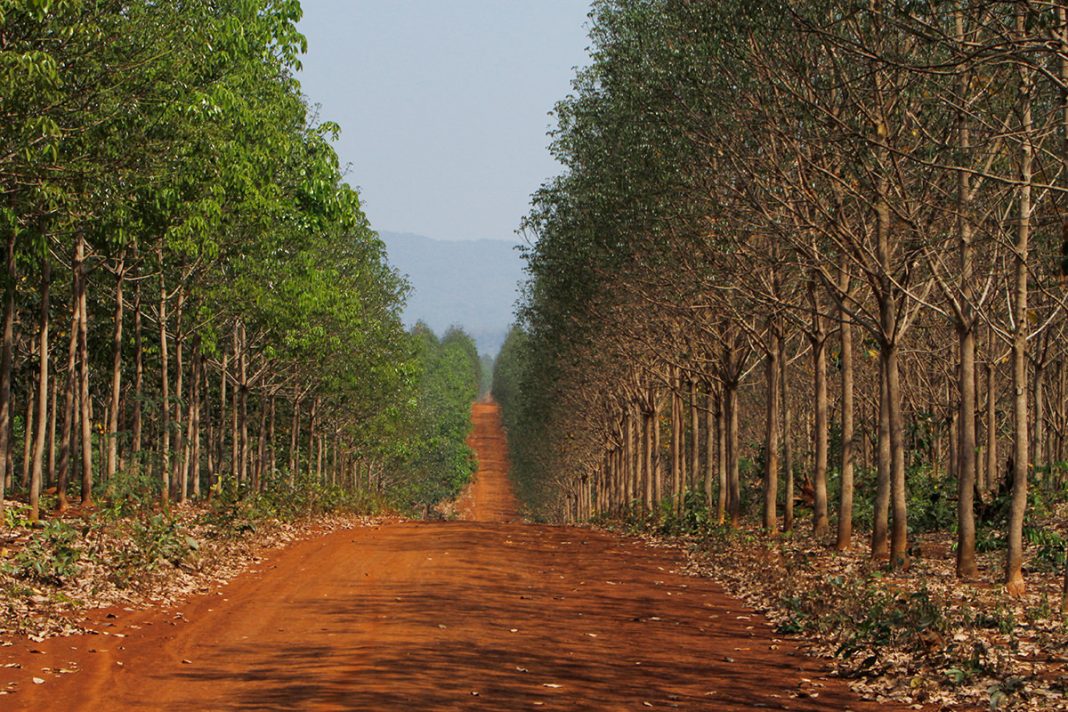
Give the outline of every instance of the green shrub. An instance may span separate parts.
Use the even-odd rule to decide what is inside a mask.
[[[61,585],[67,580],[77,575],[82,554],[79,544],[80,536],[78,531],[68,523],[58,519],[49,521],[43,529],[31,536],[26,545],[6,567],[7,572],[19,578],[39,583],[54,585]]]

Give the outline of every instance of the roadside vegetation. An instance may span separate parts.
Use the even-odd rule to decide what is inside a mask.
[[[474,470],[466,439],[469,409],[482,378],[472,339],[455,329],[440,339],[421,326],[407,332],[399,316],[409,287],[388,263],[330,144],[339,129],[308,105],[294,76],[305,41],[296,29],[301,4],[293,0],[161,1],[1,0],[0,7],[0,243],[4,251],[0,337],[0,600],[7,608],[4,629],[35,630],[26,614],[35,604],[86,605],[114,599],[114,591],[164,591],[152,581],[231,566],[236,541],[257,547],[330,514],[421,513],[440,499],[455,496]]]
[[[577,74],[571,94],[557,105],[553,152],[565,171],[538,190],[526,221],[528,286],[516,326],[495,365],[493,392],[503,410],[516,486],[534,515],[550,521],[590,522],[689,541],[695,569],[715,576],[771,614],[783,631],[806,635],[870,693],[898,699],[1048,707],[1064,703],[1068,638],[1068,393],[1065,212],[1068,183],[1068,16],[1057,3],[670,2],[665,0],[600,0],[591,13],[592,64]]]

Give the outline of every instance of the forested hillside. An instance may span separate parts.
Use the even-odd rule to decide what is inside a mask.
[[[480,362],[471,338],[456,330],[439,340],[422,326],[408,333],[399,318],[409,286],[386,262],[383,245],[362,214],[358,194],[343,181],[330,139],[340,128],[313,118],[294,75],[305,41],[294,27],[301,13],[299,2],[228,0],[214,3],[9,0],[0,4],[0,227],[5,254],[0,372],[0,522],[6,575],[53,585],[76,575],[82,544],[75,529],[58,520],[26,542],[24,529],[73,509],[90,528],[127,517],[151,527],[144,567],[163,555],[149,546],[182,524],[171,511],[202,511],[222,528],[254,516],[289,518],[334,509],[415,511],[456,494],[474,469],[467,445],[468,408],[479,392]]]
[[[390,264],[410,281],[412,289],[402,316],[407,323],[423,321],[440,334],[452,326],[462,326],[474,339],[481,353],[493,356],[498,352],[508,331],[522,278],[522,260],[515,246],[507,240],[436,240],[418,235],[383,231],[381,235]]]
[[[592,60],[557,107],[552,149],[565,170],[536,193],[524,227],[533,245],[526,255],[529,282],[519,321],[496,364],[494,387],[510,437],[515,477],[528,502],[550,521],[620,521],[668,532],[729,532],[747,528],[782,559],[782,578],[761,584],[763,601],[796,613],[796,627],[842,626],[839,653],[850,657],[900,638],[849,632],[852,620],[952,633],[959,623],[971,641],[978,613],[1004,604],[1031,620],[1048,619],[1050,603],[1068,612],[1065,559],[1068,488],[1068,367],[1065,362],[1068,165],[1068,21],[1061,3],[778,3],[603,0],[591,13]],[[847,604],[826,578],[885,568],[932,604],[932,620],[906,622],[921,599],[899,604],[869,579],[846,584],[869,598]],[[1019,673],[981,657],[949,665],[957,683]],[[987,585],[930,592],[944,558],[960,581],[998,583],[1001,596],[983,598]],[[852,564],[812,563],[824,547],[856,554]],[[822,596],[845,620],[811,619]],[[1034,640],[1044,636],[1006,624],[1003,630]],[[890,607],[877,615],[870,606],[884,594]],[[728,557],[717,562],[720,572],[737,568]],[[813,565],[822,575],[795,580]]]

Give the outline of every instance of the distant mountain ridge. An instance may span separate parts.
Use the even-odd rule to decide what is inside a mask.
[[[403,315],[405,323],[410,326],[421,319],[439,335],[450,326],[460,326],[474,338],[481,353],[496,356],[513,320],[513,308],[518,296],[519,285],[524,276],[522,258],[513,243],[495,240],[444,241],[408,233],[379,232],[386,246],[389,262],[410,281],[413,289]]]

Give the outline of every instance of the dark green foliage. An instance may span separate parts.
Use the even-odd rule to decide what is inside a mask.
[[[33,535],[24,547],[6,567],[12,575],[32,582],[56,585],[61,585],[66,581],[77,576],[82,553],[79,543],[81,537],[79,531],[73,525],[61,520],[48,521],[43,529]]]
[[[466,442],[470,427],[470,406],[478,396],[482,377],[480,360],[473,340],[460,329],[450,329],[440,340],[424,324],[418,324],[412,331],[415,361],[419,374],[416,387],[407,408],[407,422],[400,434],[402,439],[392,459],[389,498],[405,511],[425,511],[439,501],[455,498],[475,470],[474,456]]]

